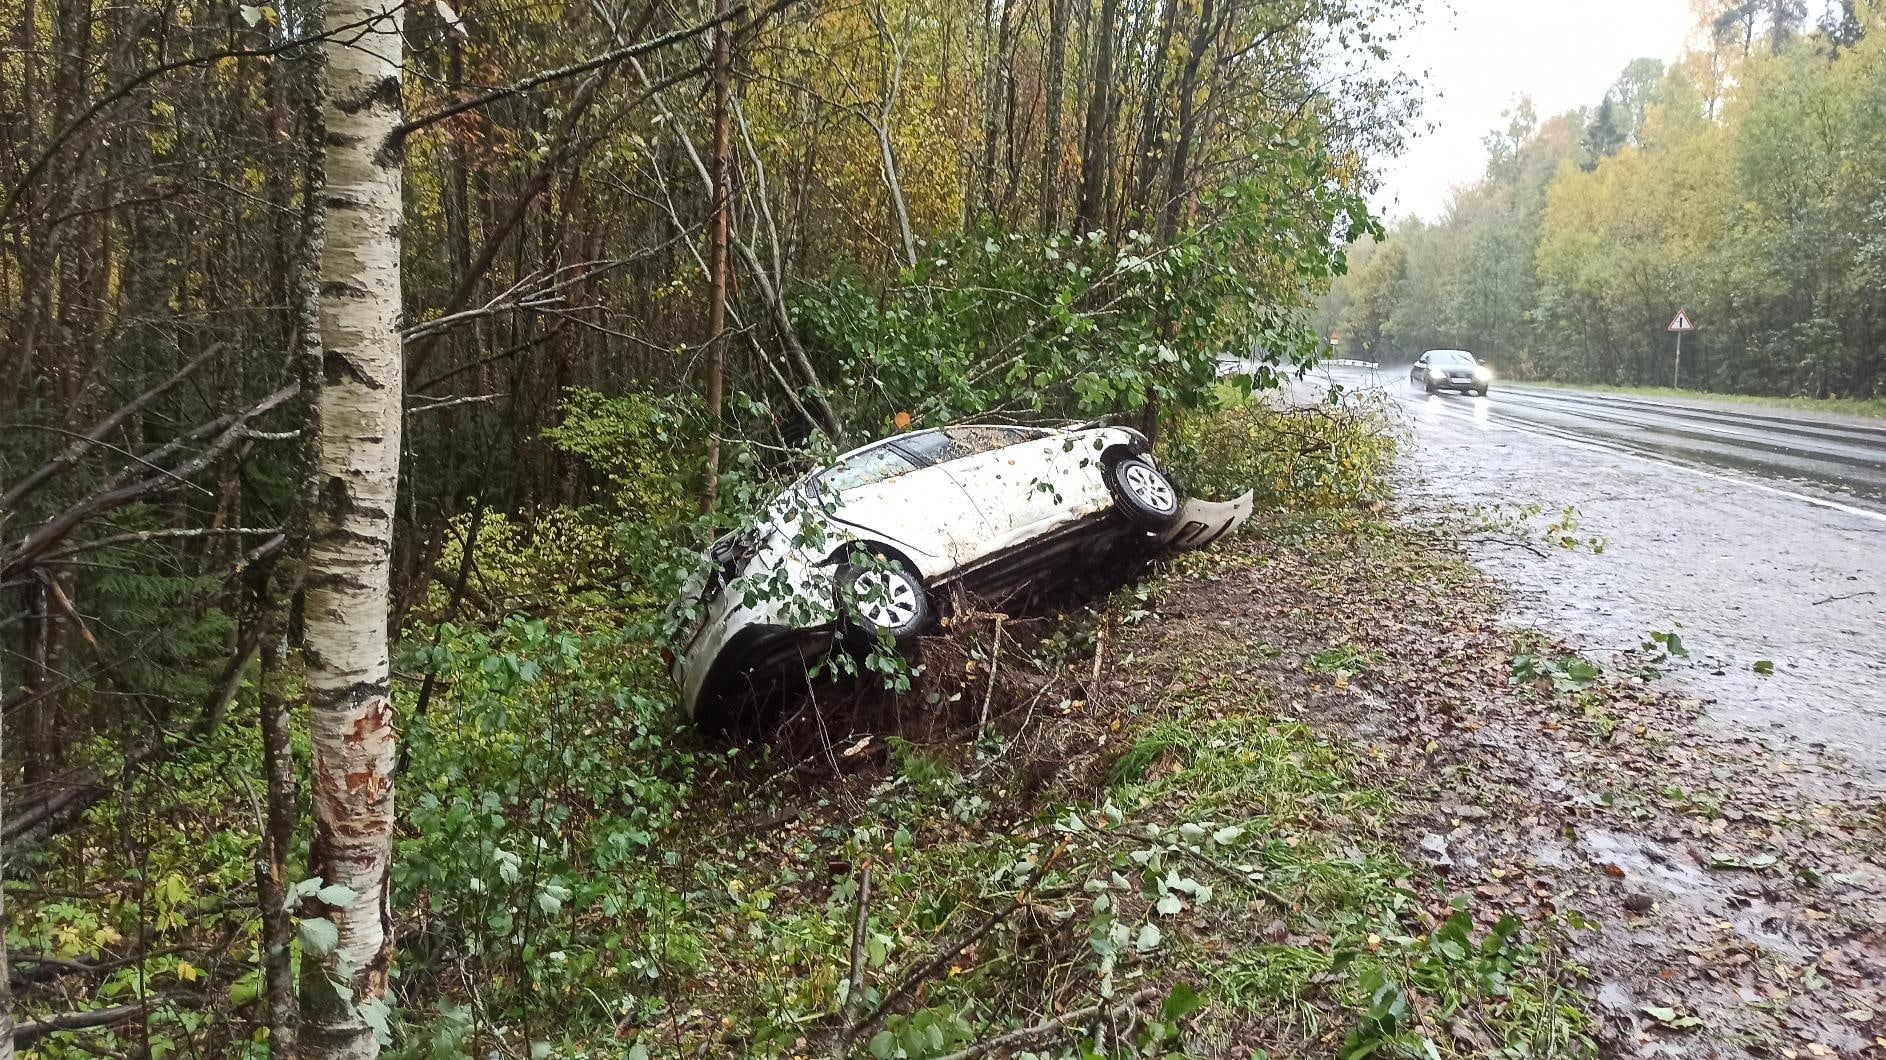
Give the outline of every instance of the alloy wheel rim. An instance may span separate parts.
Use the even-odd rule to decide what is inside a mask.
[[[915,618],[918,608],[916,592],[907,579],[888,573],[876,571],[867,571],[860,574],[853,582],[855,605],[861,618],[879,628],[894,629],[904,626]]]
[[[1176,497],[1172,488],[1162,475],[1146,465],[1135,463],[1126,468],[1124,477],[1127,488],[1137,498],[1156,510],[1166,512],[1174,510],[1176,506]]]

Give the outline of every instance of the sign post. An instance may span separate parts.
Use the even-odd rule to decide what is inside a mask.
[[[1673,388],[1680,388],[1680,374],[1682,342],[1684,334],[1695,331],[1695,327],[1685,311],[1680,310],[1666,330],[1676,335],[1676,349],[1673,367]]]

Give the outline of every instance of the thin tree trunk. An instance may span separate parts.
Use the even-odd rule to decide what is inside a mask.
[[[1088,104],[1083,135],[1081,188],[1077,211],[1077,227],[1081,235],[1104,224],[1106,213],[1105,201],[1108,181],[1109,143],[1113,120],[1114,78],[1113,70],[1114,46],[1117,30],[1119,0],[1102,0],[1100,15],[1093,31],[1096,38],[1092,91]]]
[[[788,351],[790,363],[798,372],[807,391],[816,427],[833,440],[842,440],[843,432],[823,384],[793,326],[783,294],[784,276],[779,276],[777,284],[747,240],[731,239],[732,248],[739,256],[746,275],[756,286]],[[712,188],[712,177],[686,128],[677,122],[644,66],[632,56],[628,62],[641,84],[651,91],[650,101],[663,118],[663,127],[673,133],[705,187]],[[618,28],[614,33],[619,44],[624,40]]]
[[[1177,0],[1166,0],[1163,7],[1155,46],[1149,62],[1141,116],[1141,129],[1132,161],[1133,186],[1126,209],[1137,214],[1139,224],[1149,225],[1156,214],[1152,206],[1152,191],[1162,158],[1164,72],[1177,17]]]
[[[1040,189],[1040,222],[1043,233],[1054,232],[1059,226],[1059,186],[1062,127],[1062,100],[1065,90],[1066,38],[1068,30],[1067,0],[1049,0],[1049,28],[1044,140],[1041,162]]]
[[[995,191],[995,163],[1000,125],[998,111],[1009,98],[1012,73],[1008,68],[1015,0],[1003,0],[999,19],[994,19],[993,0],[985,0],[983,32],[985,50],[991,41],[991,20],[995,20],[994,51],[987,63],[988,73],[983,79],[982,142],[978,165],[977,193],[971,218],[972,223],[977,212],[988,217],[994,215],[997,198]],[[1013,121],[1012,106],[1008,120]]]
[[[710,299],[708,323],[705,396],[709,421],[705,474],[700,504],[702,513],[711,513],[717,505],[721,449],[722,412],[725,368],[731,190],[730,126],[731,26],[724,23],[716,28],[713,54],[714,104],[714,149],[712,168],[714,215],[710,262]],[[716,0],[715,17],[724,19],[728,10],[728,0]]]
[[[328,66],[325,173],[326,235],[322,252],[320,326],[324,381],[317,401],[320,447],[314,465],[304,633],[312,772],[311,873],[349,893],[337,901],[312,903],[336,928],[333,950],[322,954],[304,945],[302,1051],[319,1060],[368,1060],[380,1052],[373,1022],[384,1022],[391,950],[387,886],[392,840],[396,741],[389,690],[387,606],[402,410],[400,233],[402,198],[401,152],[386,149],[400,117],[403,8],[393,0],[328,0],[324,24],[333,35],[321,44]]]
[[[1176,236],[1188,197],[1187,178],[1194,137],[1197,132],[1197,93],[1200,68],[1208,45],[1220,29],[1214,17],[1214,0],[1204,0],[1198,15],[1198,24],[1190,41],[1187,57],[1177,89],[1179,101],[1178,123],[1171,149],[1165,192],[1166,197],[1160,217],[1157,239],[1161,245],[1168,243]]]
[[[0,852],[0,1060],[13,1060],[15,1053],[13,1038],[12,1000],[6,943],[6,915],[4,894],[5,864],[4,852]],[[5,746],[4,729],[4,714],[0,712],[0,760],[4,757]],[[4,824],[4,777],[0,775],[0,824]]]
[[[266,782],[266,830],[258,873],[257,899],[263,926],[261,943],[269,1049],[272,1060],[291,1060],[298,1055],[299,1016],[292,970],[293,921],[285,899],[289,874],[288,857],[294,846],[299,816],[296,765],[291,742],[290,678],[285,647],[286,615],[290,602],[288,587],[298,580],[288,566],[278,563],[272,580],[277,584],[262,602],[260,701],[260,721]]]

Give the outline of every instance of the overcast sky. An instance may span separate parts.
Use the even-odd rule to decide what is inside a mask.
[[[1443,213],[1452,187],[1481,176],[1486,161],[1481,139],[1491,129],[1505,125],[1501,115],[1522,95],[1532,98],[1541,118],[1583,105],[1595,104],[1629,61],[1644,55],[1670,62],[1680,55],[1693,20],[1687,0],[1450,0],[1432,0],[1429,20],[1401,43],[1405,68],[1426,87],[1423,127],[1431,121],[1436,128],[1417,137],[1404,156],[1385,165],[1386,183],[1375,199],[1380,213],[1393,220],[1411,213],[1433,221]]]

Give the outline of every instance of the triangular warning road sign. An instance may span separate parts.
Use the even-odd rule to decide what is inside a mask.
[[[1692,332],[1696,329],[1685,311],[1679,311],[1666,330],[1670,332]]]

